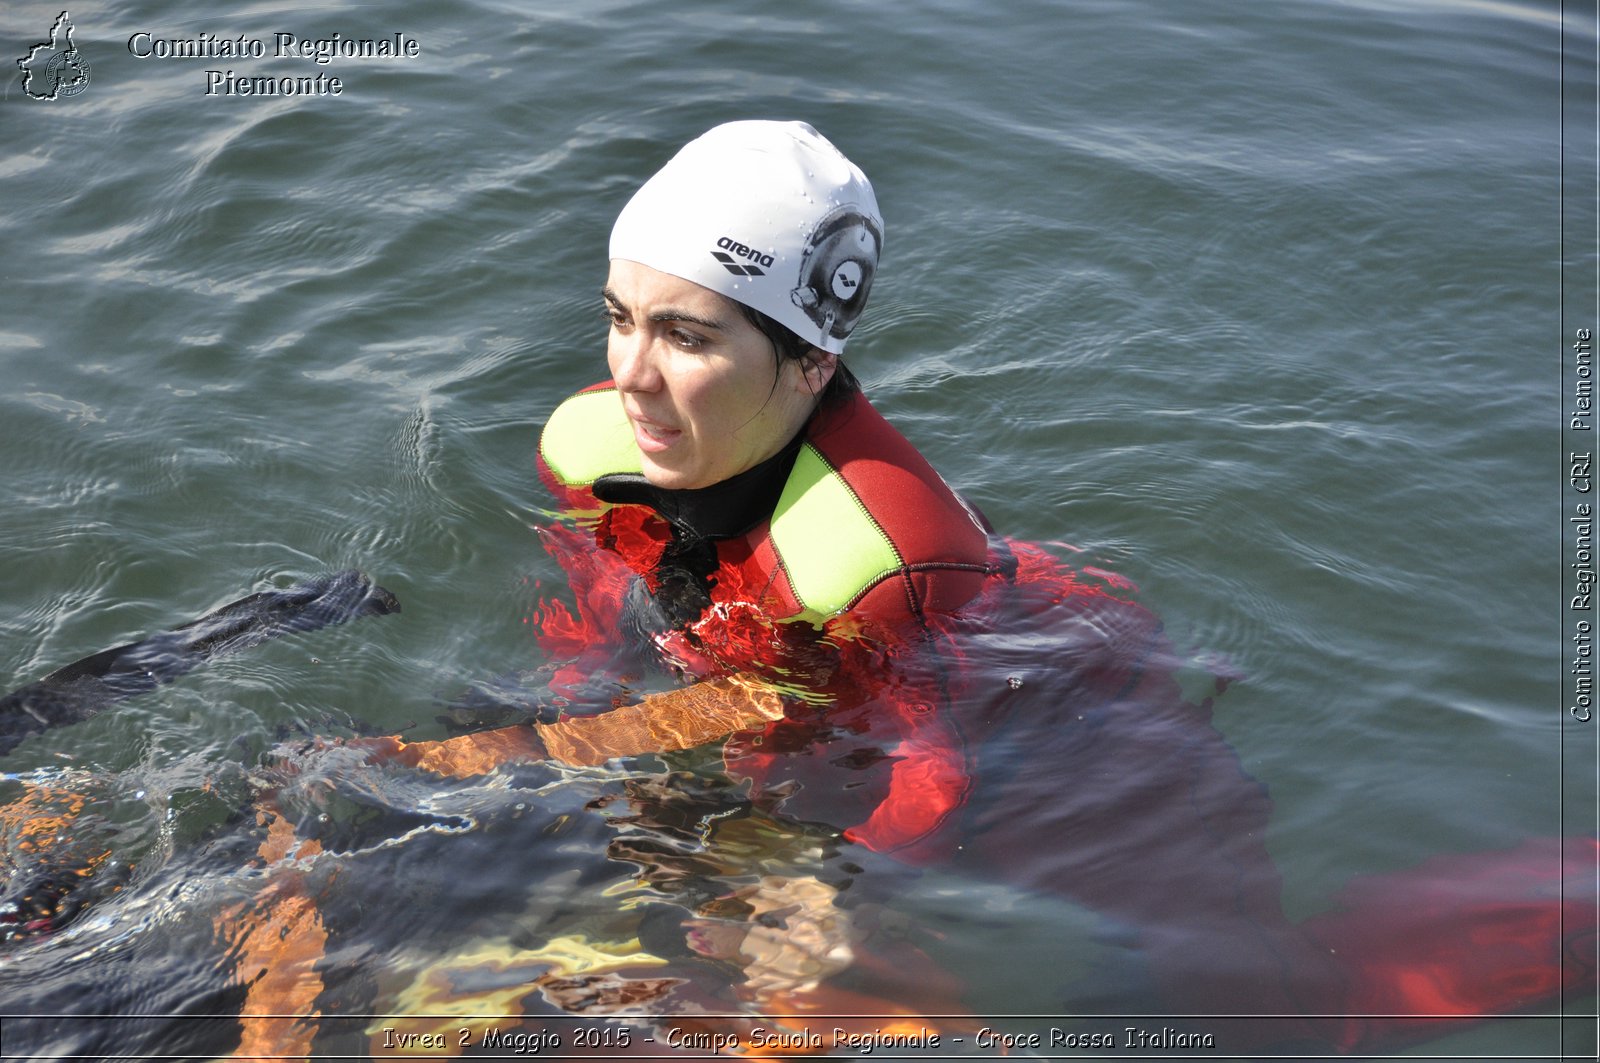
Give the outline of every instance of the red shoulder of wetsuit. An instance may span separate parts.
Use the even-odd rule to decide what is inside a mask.
[[[765,520],[739,541],[718,546],[723,565],[718,584],[729,594],[757,594],[761,605],[779,620],[807,614],[812,618],[847,618],[853,623],[870,625],[890,635],[907,621],[919,627],[926,615],[953,612],[977,595],[990,573],[987,534],[979,519],[943,481],[919,452],[861,395],[857,394],[839,407],[820,410],[809,425],[805,441],[811,456],[820,459],[846,490],[825,492],[831,503],[847,511],[811,517],[814,525],[802,534],[824,536],[837,559],[820,561],[818,551],[807,550],[794,557],[794,530],[788,531],[791,554],[784,553],[784,535]],[[847,589],[822,602],[806,600],[802,588],[819,564],[848,572]],[[859,553],[879,554],[886,541],[893,559],[862,567]],[[852,532],[868,541],[849,538]]]
[[[901,565],[864,589],[847,610],[854,617],[888,621],[954,611],[977,595],[989,573],[987,534],[976,515],[946,484],[916,448],[859,393],[840,408],[820,412],[807,439],[842,478],[893,547]]]

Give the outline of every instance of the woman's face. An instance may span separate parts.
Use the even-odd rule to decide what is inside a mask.
[[[746,319],[738,304],[704,287],[638,263],[613,259],[604,293],[609,319],[608,362],[643,460],[643,473],[652,484],[669,489],[701,488],[725,480],[771,457],[800,430],[832,372],[834,356],[819,353],[822,362],[808,369],[791,359],[778,366],[770,341]]]

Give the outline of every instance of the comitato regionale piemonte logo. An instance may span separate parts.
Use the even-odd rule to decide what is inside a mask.
[[[17,63],[23,72],[23,88],[28,98],[50,100],[77,95],[88,86],[91,67],[72,41],[73,27],[67,11],[63,11],[51,28],[49,41],[34,45]]]

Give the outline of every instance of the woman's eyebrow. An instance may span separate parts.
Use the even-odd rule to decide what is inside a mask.
[[[648,320],[656,323],[675,321],[686,322],[717,331],[726,331],[726,325],[723,321],[705,318],[681,309],[668,307],[650,314]],[[602,289],[603,298],[615,309],[625,312],[627,308],[610,287]]]

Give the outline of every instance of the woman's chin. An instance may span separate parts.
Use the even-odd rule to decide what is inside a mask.
[[[646,479],[654,486],[667,490],[681,490],[701,486],[693,469],[680,467],[678,463],[667,464],[648,454],[642,454],[641,470]]]

